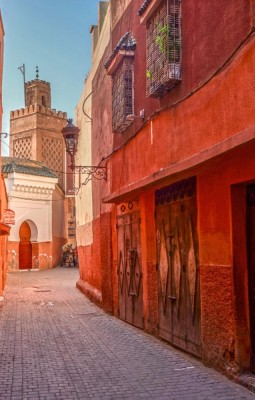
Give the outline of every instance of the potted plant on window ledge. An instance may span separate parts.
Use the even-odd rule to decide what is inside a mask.
[[[172,79],[180,80],[181,78],[181,71],[180,52],[180,43],[177,41],[172,40],[171,44],[168,51],[169,53],[168,57],[169,61],[169,78]]]
[[[155,41],[161,53],[165,55],[169,63],[169,79],[173,79],[180,80],[181,78],[181,73],[180,50],[180,43],[176,36],[179,32],[176,32],[176,28],[171,25],[166,24],[162,25],[158,25],[157,34]]]

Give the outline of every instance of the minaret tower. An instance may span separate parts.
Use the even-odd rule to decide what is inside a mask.
[[[64,189],[63,171],[65,170],[64,164],[65,150],[64,142],[61,131],[66,125],[66,120],[67,116],[65,112],[55,110],[51,108],[51,90],[50,83],[39,79],[39,70],[36,66],[36,78],[25,83],[25,107],[15,111],[11,111],[10,116],[10,152],[11,157],[24,158],[39,161],[57,173],[59,177],[59,185]]]
[[[32,105],[36,105],[37,104],[46,108],[51,109],[51,92],[50,83],[43,81],[39,80],[39,70],[37,66],[36,68],[36,79],[25,83],[25,106],[28,107]]]

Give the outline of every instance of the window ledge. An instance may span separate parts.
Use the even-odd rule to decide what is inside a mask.
[[[149,4],[146,9],[143,13],[140,18],[140,22],[141,24],[145,24],[161,3],[164,0],[152,0]]]
[[[134,52],[133,50],[119,50],[118,52],[112,60],[110,64],[107,68],[106,71],[107,75],[113,75],[115,71],[122,61],[124,57],[129,57],[133,58],[135,53]]]

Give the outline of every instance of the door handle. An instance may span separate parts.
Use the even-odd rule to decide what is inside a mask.
[[[168,296],[169,299],[175,301],[176,301],[176,297],[174,296]]]

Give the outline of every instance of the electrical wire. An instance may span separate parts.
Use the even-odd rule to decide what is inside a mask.
[[[13,199],[26,200],[32,201],[31,200],[35,201],[39,201],[43,202],[41,201],[53,202],[57,202],[59,201],[64,202],[66,198],[69,198],[67,197],[66,197],[62,199],[52,199],[48,198],[42,199],[30,198],[15,196],[11,195],[12,200]]]
[[[223,63],[201,84],[192,90],[182,98],[171,104],[156,110],[146,119],[140,127],[127,141],[116,148],[110,153],[102,158],[97,166],[100,166],[102,162],[108,159],[114,154],[127,145],[130,141],[136,137],[139,132],[143,129],[146,124],[156,116],[177,106],[185,101],[201,90],[203,88],[215,77],[222,71],[249,39],[255,31],[255,26],[253,26],[246,36],[242,40],[239,44],[231,53]],[[49,168],[54,172],[58,173],[67,174],[77,174],[80,172],[73,172],[69,173],[65,171],[59,171]],[[37,161],[25,158],[18,154],[22,159],[32,162],[38,165]],[[4,141],[2,140],[3,143],[17,154],[18,153]]]
[[[93,94],[93,89],[88,96],[84,99],[82,107],[82,111],[84,115],[88,118],[89,118],[89,121],[84,121],[87,122],[92,122],[92,118],[86,113],[84,108],[85,106],[85,104],[89,97]]]
[[[70,172],[55,170],[49,167],[48,167],[42,163],[38,161],[30,159],[24,157],[15,150],[3,140],[2,139],[2,143],[4,143],[9,149],[13,151],[13,153],[17,154],[19,156],[17,157],[12,157],[8,156],[8,157],[13,158],[19,158],[26,161],[29,161],[37,165],[37,166],[40,165],[40,166],[42,165],[51,170],[52,172],[59,173],[67,175],[79,174],[79,172]],[[6,150],[5,151],[7,154]]]

